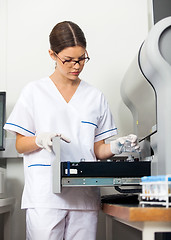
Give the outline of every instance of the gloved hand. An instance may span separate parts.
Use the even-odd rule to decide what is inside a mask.
[[[112,153],[117,155],[122,153],[123,152],[127,151],[132,152],[139,151],[140,149],[140,147],[138,143],[138,139],[136,135],[132,134],[130,134],[130,135],[122,137],[110,142],[110,148]]]
[[[45,149],[50,152],[53,150],[51,150],[52,144],[52,139],[53,137],[57,137],[57,136],[64,141],[68,143],[70,143],[70,139],[66,138],[64,135],[50,132],[45,132],[38,134],[35,140],[36,145],[40,147],[41,148]]]

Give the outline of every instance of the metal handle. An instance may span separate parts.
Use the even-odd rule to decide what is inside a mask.
[[[53,145],[53,150],[55,154],[55,159],[52,165],[53,173],[52,172],[53,176],[53,183],[52,181],[53,187],[53,193],[61,193],[61,172],[60,151],[60,138],[58,137],[56,137],[52,139]]]

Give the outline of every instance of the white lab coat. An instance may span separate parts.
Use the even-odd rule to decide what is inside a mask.
[[[61,133],[72,140],[70,144],[61,141],[61,161],[67,161],[78,162],[82,159],[96,161],[94,150],[94,142],[102,140],[117,134],[116,128],[106,100],[101,92],[84,81],[81,82],[71,100],[67,103],[62,96],[50,78],[48,77],[29,83],[23,90],[12,112],[5,125],[4,129],[27,136],[33,136],[43,132],[50,132]],[[55,157],[53,153],[50,153],[43,149],[28,154],[24,154],[24,162],[25,184],[22,199],[22,208],[35,208],[39,207],[65,209],[94,210],[99,209],[100,201],[98,188],[93,187],[75,188],[63,188],[61,194],[54,194],[52,191],[52,163]]]

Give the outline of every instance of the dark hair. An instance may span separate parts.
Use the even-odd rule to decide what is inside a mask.
[[[86,48],[86,40],[83,32],[80,27],[76,24],[70,21],[63,21],[54,26],[49,36],[50,47],[51,49],[52,50],[58,54],[59,52],[68,47],[79,46]]]

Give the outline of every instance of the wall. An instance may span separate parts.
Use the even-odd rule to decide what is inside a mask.
[[[47,39],[52,28],[57,22],[65,20],[71,20],[79,24],[85,33],[88,44],[87,50],[91,59],[81,75],[81,78],[102,90],[108,100],[119,131],[119,136],[123,135],[122,127],[126,125],[128,133],[132,131],[131,119],[129,111],[124,105],[121,99],[120,92],[120,84],[125,72],[146,36],[148,29],[147,6],[147,0],[104,0],[106,1],[90,0],[83,1],[77,0],[73,1],[67,0],[63,1],[53,0],[46,1],[46,0],[29,1],[23,0],[0,0],[0,67],[0,91],[5,90],[7,93],[7,118],[10,113],[23,87],[29,82],[51,74],[54,69],[54,64],[48,55],[49,44]],[[8,194],[16,197],[17,203],[13,219],[13,240],[23,239],[24,229],[24,213],[19,210],[20,200],[23,183],[23,176],[22,161],[9,159],[8,162]],[[98,239],[104,239],[103,233],[100,233]]]

